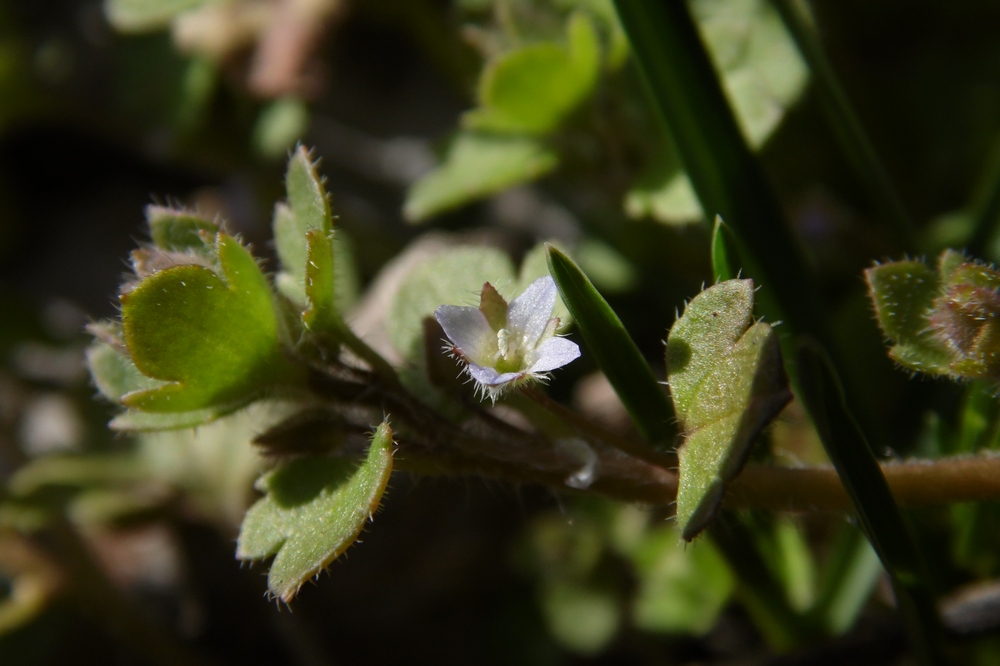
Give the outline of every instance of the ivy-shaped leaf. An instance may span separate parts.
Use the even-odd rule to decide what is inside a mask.
[[[929,374],[950,374],[950,356],[944,343],[936,338],[930,328],[928,318],[941,288],[939,275],[933,268],[920,261],[910,260],[883,264],[867,269],[865,275],[878,320],[885,335],[894,342],[889,352],[890,357],[902,365]]]
[[[302,458],[286,464],[263,476],[256,487],[266,494],[249,509],[241,527],[237,548],[237,559],[256,560],[275,555],[268,576],[268,586],[271,593],[288,603],[304,582],[321,571],[350,546],[376,510],[391,474],[393,448],[392,431],[386,422],[375,431],[366,459],[359,465],[354,461],[323,457]]]
[[[134,391],[121,396],[121,402],[128,407],[150,412],[178,412],[223,406],[239,407],[266,389],[283,384],[298,383],[298,369],[285,357],[280,346],[278,321],[269,284],[252,256],[235,238],[219,232],[216,244],[221,275],[202,265],[178,265],[155,272],[121,295],[124,340],[134,365],[144,376],[168,382],[156,387]]]
[[[936,270],[921,261],[909,260],[880,264],[866,270],[866,277],[880,327],[893,344],[889,352],[890,357],[909,369],[929,374],[971,379],[1000,380],[1000,273],[995,267],[970,260],[961,252],[946,250],[939,258]]]
[[[669,385],[675,409],[685,440],[679,451],[679,485],[677,501],[677,521],[684,539],[689,541],[708,525],[722,500],[726,484],[738,474],[758,434],[791,399],[777,338],[772,328],[766,323],[753,322],[753,282],[749,280],[730,280],[710,287],[691,300],[669,333],[666,352]]]
[[[210,253],[214,246],[215,237],[219,230],[219,225],[213,221],[193,212],[165,207],[151,205],[146,207],[146,215],[153,243],[161,250],[175,252],[193,251],[201,253]]]

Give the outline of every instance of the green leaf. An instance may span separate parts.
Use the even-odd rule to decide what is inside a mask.
[[[585,15],[578,13],[571,16],[567,26],[568,46],[551,43],[532,44],[502,55],[488,65],[481,78],[479,87],[480,107],[465,114],[462,126],[475,131],[539,135],[550,133],[592,92],[600,69],[600,48],[594,27]]]
[[[667,340],[666,359],[671,395],[685,440],[679,451],[680,463],[676,518],[684,539],[689,541],[709,523],[721,502],[726,484],[738,474],[758,434],[791,399],[777,338],[770,326],[761,322],[753,323],[753,282],[749,280],[731,280],[710,287],[691,300],[671,329]]]
[[[720,216],[716,216],[713,228],[710,251],[713,274],[718,282],[723,282],[741,277],[741,259],[742,253],[734,233],[731,228],[726,225]]]
[[[295,380],[297,368],[284,356],[279,343],[277,318],[268,282],[251,255],[235,238],[219,233],[217,247],[222,276],[201,265],[181,265],[158,271],[121,296],[124,339],[135,366],[147,377],[170,382],[162,386],[133,392],[123,396],[121,402],[129,407],[151,412],[178,412],[225,405],[244,404],[262,391]]]
[[[284,465],[262,477],[256,485],[265,495],[250,508],[241,527],[237,548],[237,559],[256,560],[275,555],[268,576],[269,591],[286,603],[290,601],[304,582],[318,573],[351,545],[377,509],[391,473],[393,447],[392,432],[387,423],[382,423],[374,434],[366,459],[359,466],[353,461],[319,457],[303,458]]]
[[[790,106],[799,99],[807,81],[808,70],[776,11],[766,0],[738,0],[726,2],[715,0],[695,0],[690,4],[698,28],[741,130],[750,146],[757,148],[764,144],[781,122]],[[665,143],[656,152],[649,165],[625,197],[625,208],[630,217],[650,217],[667,224],[688,224],[706,217],[672,147]],[[711,215],[725,211],[710,210]]]
[[[579,654],[591,656],[602,652],[614,638],[621,623],[621,604],[617,591],[610,585],[601,585],[591,582],[569,581],[556,581],[545,586],[542,593],[542,605],[550,630],[557,641],[568,649]]]
[[[842,388],[832,365],[820,347],[807,340],[801,344],[798,356],[799,377],[803,399],[826,451],[845,487],[866,534],[891,578],[896,596],[897,604],[914,651],[926,663],[947,663],[943,657],[943,632],[920,552],[865,437],[847,408]]]
[[[396,349],[408,359],[419,359],[423,352],[422,342],[424,318],[431,317],[438,306],[445,304],[478,304],[478,295],[485,282],[500,286],[512,284],[515,280],[515,270],[510,258],[500,250],[486,246],[461,246],[445,250],[426,259],[413,268],[394,297],[386,319],[389,337]]]
[[[148,432],[166,430],[177,430],[188,429],[204,425],[214,421],[242,407],[241,402],[229,405],[170,413],[157,413],[141,411],[137,409],[127,409],[113,418],[108,425],[112,430],[126,432]]]
[[[714,65],[721,74],[725,90],[742,129],[750,144],[756,146],[763,144],[783,118],[788,107],[798,99],[807,82],[808,70],[793,40],[785,28],[777,11],[765,0],[741,0],[726,2],[715,0],[695,0],[691,6],[701,34],[706,43]]]
[[[120,350],[104,342],[98,341],[88,347],[86,351],[86,359],[93,381],[102,395],[112,402],[120,403],[124,395],[134,392],[151,389],[163,384],[163,382],[152,379],[142,374],[128,356]]]
[[[305,290],[308,307],[302,314],[302,322],[309,331],[332,331],[338,328],[340,320],[336,311],[334,281],[334,254],[331,235],[319,229],[311,229],[306,233],[307,249],[307,258],[305,274]]]
[[[823,575],[823,584],[811,613],[829,634],[836,636],[848,631],[856,622],[884,572],[881,562],[867,539],[855,525],[844,525],[829,557]]]
[[[273,227],[276,249],[282,268],[276,280],[279,291],[302,308],[308,307],[305,291],[306,269],[308,264],[307,233],[311,230],[318,230],[328,236],[333,232],[333,217],[327,194],[309,153],[304,147],[299,146],[290,158],[286,176],[287,205],[279,203],[275,209]]]
[[[558,154],[540,141],[529,137],[492,135],[462,132],[455,137],[448,149],[444,162],[413,185],[407,194],[404,210],[405,217],[410,221],[419,222],[470,202],[481,199],[514,185],[534,180],[554,170],[559,162]]]
[[[589,280],[570,258],[550,245],[548,255],[550,271],[562,298],[587,343],[589,349],[636,424],[650,443],[662,447],[668,443],[670,432],[671,409],[665,394],[642,355],[617,316]]]
[[[733,592],[734,580],[725,561],[718,553],[710,541],[702,541],[690,548],[683,546],[676,530],[665,526],[648,532],[632,556],[638,580],[638,589],[632,610],[635,625],[642,630],[666,633],[704,635],[713,627]]]
[[[201,253],[208,253],[213,249],[215,237],[219,230],[219,224],[196,213],[165,207],[149,205],[146,209],[146,216],[153,242],[159,249],[174,252],[195,251]]]
[[[115,28],[124,32],[132,32],[151,31],[167,27],[172,19],[181,12],[206,4],[207,0],[104,0],[104,11],[109,21]]]

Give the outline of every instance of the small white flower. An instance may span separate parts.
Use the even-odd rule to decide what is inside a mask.
[[[490,283],[483,284],[479,307],[443,305],[435,309],[435,317],[450,341],[449,352],[466,363],[466,370],[482,392],[494,401],[505,390],[525,382],[544,378],[546,373],[567,364],[580,356],[579,346],[555,334],[560,319],[551,316],[557,294],[555,283],[549,275],[535,281],[519,296],[508,304]]]

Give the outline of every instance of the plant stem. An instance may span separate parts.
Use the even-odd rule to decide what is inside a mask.
[[[899,247],[906,252],[916,252],[917,246],[913,223],[875,151],[842,86],[823,50],[809,15],[801,0],[771,0],[813,74],[817,91],[830,123],[834,128],[844,149],[864,180],[873,190],[887,214],[888,229]]]

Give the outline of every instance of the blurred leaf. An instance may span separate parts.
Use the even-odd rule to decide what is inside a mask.
[[[435,309],[442,304],[478,304],[478,295],[484,283],[489,282],[503,288],[515,282],[515,269],[509,257],[498,249],[486,246],[461,246],[445,250],[426,259],[413,268],[394,297],[386,319],[390,339],[397,350],[407,358],[416,359],[422,352],[423,319],[433,315]]]
[[[116,29],[126,32],[136,32],[156,30],[167,27],[175,16],[184,11],[206,4],[210,0],[104,0],[104,11],[109,21]]]
[[[480,80],[480,107],[465,114],[462,124],[465,128],[478,131],[538,135],[544,135],[556,129],[568,114],[576,108],[591,92],[596,82],[600,66],[600,48],[595,30],[586,15],[578,13],[571,16],[567,25],[568,46],[551,43],[532,44],[502,55],[488,65]]]
[[[684,546],[676,529],[661,527],[647,533],[632,556],[639,584],[632,611],[634,622],[642,630],[666,633],[704,635],[713,627],[733,592],[734,582],[728,566],[709,541],[704,540],[691,547]]]
[[[666,358],[671,395],[685,440],[679,451],[680,463],[676,518],[684,539],[689,541],[708,525],[721,502],[726,484],[739,473],[758,434],[791,399],[777,338],[770,326],[762,322],[753,323],[753,284],[751,280],[731,280],[710,287],[691,300],[671,329],[667,341]]]
[[[277,159],[285,155],[289,149],[303,136],[308,128],[310,119],[309,108],[303,100],[295,97],[284,97],[270,103],[260,112],[253,130],[252,143],[259,154],[270,159]]]
[[[105,342],[98,341],[89,346],[86,351],[87,364],[93,380],[101,394],[110,401],[117,403],[127,394],[162,386],[164,382],[147,377],[141,373],[129,357]]]
[[[144,433],[136,437],[138,458],[142,461],[148,477],[168,484],[183,494],[185,505],[195,510],[198,517],[220,526],[228,533],[239,526],[247,509],[254,500],[252,487],[254,480],[261,475],[262,463],[258,451],[251,443],[260,432],[289,415],[299,405],[291,402],[258,401],[244,410],[193,429]]]
[[[828,454],[841,479],[868,538],[891,577],[898,608],[914,652],[926,663],[947,663],[943,655],[943,630],[922,558],[911,531],[894,499],[881,469],[861,431],[846,405],[843,391],[832,364],[818,345],[806,339],[801,345],[797,360],[802,397]]]
[[[620,293],[632,289],[638,281],[638,275],[636,270],[630,262],[612,246],[599,240],[588,237],[578,243],[573,254],[581,268],[596,285],[606,292],[613,293]]]
[[[798,98],[807,83],[808,70],[776,10],[767,0],[694,0],[691,6],[701,34],[706,43],[714,65],[721,74],[725,90],[748,142],[754,146],[762,145],[781,121],[786,111]]]
[[[698,27],[741,129],[749,144],[755,148],[763,145],[783,119],[787,110],[800,96],[807,82],[808,70],[778,14],[767,0],[694,0],[691,5]],[[706,216],[672,146],[665,142],[655,153],[649,165],[625,197],[625,209],[630,217],[650,217],[668,224],[685,224],[698,221]]]
[[[664,392],[633,341],[617,316],[589,280],[570,258],[554,247],[549,247],[549,267],[563,300],[584,337],[592,354],[636,424],[650,443],[661,447],[667,445],[671,409]]]
[[[121,296],[124,338],[135,366],[146,376],[171,382],[162,386],[133,392],[123,396],[122,402],[129,407],[152,412],[175,412],[244,404],[265,389],[293,380],[296,370],[282,352],[278,337],[278,323],[268,282],[250,253],[234,238],[220,232],[217,238],[217,250],[223,277],[201,265],[181,265],[157,271]]]
[[[29,497],[49,487],[57,487],[77,489],[136,482],[144,479],[144,471],[133,456],[123,454],[91,455],[55,455],[38,458],[23,466],[11,477],[7,486],[11,493],[19,497]]]
[[[304,582],[318,573],[350,546],[377,509],[392,470],[393,441],[391,428],[384,422],[373,435],[367,458],[359,466],[353,461],[319,457],[303,458],[284,465],[262,477],[256,487],[267,494],[255,503],[248,512],[241,528],[237,549],[237,559],[254,560],[276,555],[268,575],[268,590],[287,604]]]
[[[825,566],[822,585],[811,613],[831,636],[841,635],[853,627],[873,592],[884,571],[881,561],[864,534],[854,525],[844,525]]]
[[[403,213],[409,221],[420,222],[446,211],[485,197],[517,184],[537,179],[555,169],[559,161],[558,154],[540,141],[532,138],[519,136],[501,136],[461,132],[450,142],[444,163],[419,180],[408,191]]]

